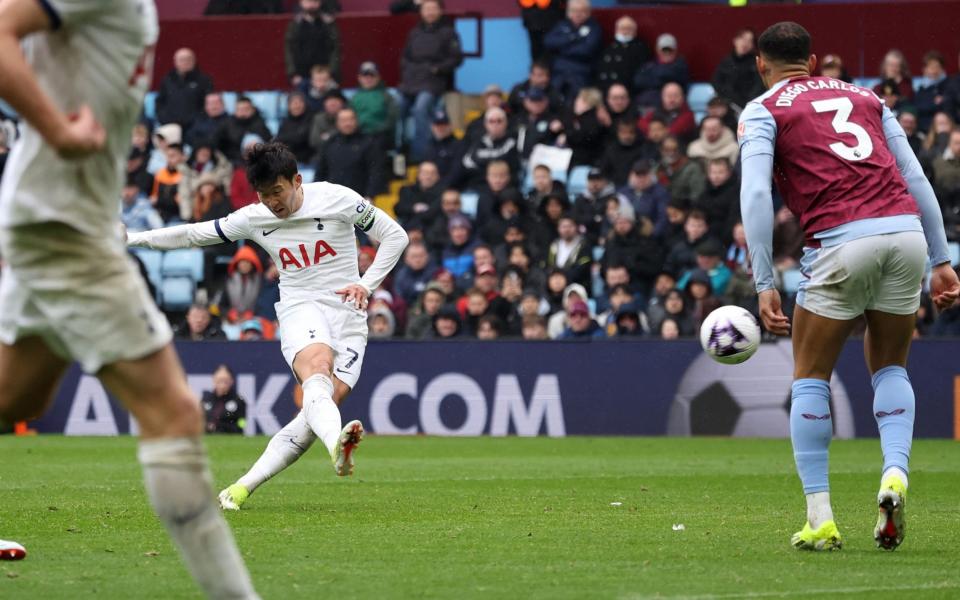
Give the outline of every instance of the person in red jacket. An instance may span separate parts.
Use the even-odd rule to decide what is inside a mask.
[[[638,121],[638,125],[642,132],[647,136],[650,121],[656,118],[666,123],[670,133],[686,144],[697,136],[697,129],[695,117],[686,102],[683,89],[678,83],[668,83],[663,86],[661,93],[661,102],[659,108],[646,114]]]

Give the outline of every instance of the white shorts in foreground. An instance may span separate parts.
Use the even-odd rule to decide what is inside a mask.
[[[334,350],[334,364],[333,375],[353,390],[358,380],[364,357],[368,331],[365,311],[359,311],[342,302],[340,296],[330,292],[319,292],[316,300],[293,300],[289,302],[281,301],[275,305],[280,326],[281,351],[292,371],[295,356],[306,347],[312,344],[326,344]]]
[[[801,271],[808,278],[801,282],[796,302],[807,310],[823,317],[840,320],[851,320],[870,310],[903,315],[915,313],[919,309],[922,281],[926,270],[927,246],[923,233],[914,231],[868,236],[834,246],[819,248],[805,248]]]
[[[23,337],[40,336],[54,353],[68,361],[77,360],[87,373],[96,373],[104,366],[118,361],[139,359],[156,352],[170,342],[172,335],[167,319],[156,307],[138,270],[119,239],[89,236],[61,223],[52,222],[10,228],[0,232],[0,247],[7,264],[0,280],[0,342],[11,345]]]

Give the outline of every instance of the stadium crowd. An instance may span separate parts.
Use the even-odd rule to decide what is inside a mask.
[[[342,90],[336,0],[301,0],[284,39],[289,88],[285,116],[273,132],[249,97],[239,95],[232,113],[190,48],[178,49],[156,95],[156,122],[145,119],[134,129],[121,205],[122,220],[130,232],[218,218],[258,200],[242,165],[243,150],[273,137],[287,144],[314,179],[343,184],[372,199],[387,192],[391,178],[404,174],[403,164],[416,165],[415,180],[401,188],[393,210],[412,240],[402,262],[372,297],[369,312],[370,338],[582,339],[628,337],[678,338],[695,335],[704,316],[721,304],[737,304],[756,312],[756,299],[739,211],[737,117],[744,104],[764,91],[754,65],[754,32],[744,29],[733,35],[730,54],[719,58],[711,84],[716,92],[703,115],[694,115],[685,98],[691,82],[680,39],[664,31],[650,48],[629,16],[620,17],[608,45],[587,0],[569,0],[564,14],[554,4],[524,3],[523,18],[531,40],[530,75],[507,91],[493,84],[484,89],[482,114],[457,132],[443,103],[463,58],[458,37],[439,0],[393,1],[391,12],[419,11],[420,21],[410,32],[400,59],[401,80],[395,91],[387,88],[375,63],[362,62],[357,90]],[[880,64],[876,92],[897,115],[939,196],[951,241],[960,241],[960,76],[947,76],[947,60],[935,50],[925,53],[917,87],[902,53],[893,48]],[[205,248],[205,277],[196,301],[177,327],[185,339],[272,339],[275,335],[278,268],[257,246],[232,244]],[[784,207],[775,212],[774,259],[785,279],[797,271],[804,237],[795,217]],[[960,335],[960,308],[937,315],[925,296],[917,324],[917,335]],[[16,130],[12,119],[0,112],[0,170]],[[820,62],[821,73],[849,81],[842,58],[828,53]],[[377,251],[363,239],[358,261],[361,275]],[[566,176],[576,171],[587,175],[572,194]],[[207,11],[230,12],[230,2],[214,0]]]

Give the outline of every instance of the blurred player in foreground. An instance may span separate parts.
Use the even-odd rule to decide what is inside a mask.
[[[263,454],[246,475],[220,493],[221,507],[236,511],[258,486],[296,461],[319,437],[330,453],[336,474],[344,477],[353,471],[353,452],[363,435],[362,423],[354,420],[342,427],[338,406],[357,383],[367,343],[366,307],[371,294],[395,266],[408,242],[407,234],[395,221],[349,188],[324,182],[304,185],[294,155],[281,143],[258,144],[246,157],[248,179],[261,200],[220,219],[128,235],[128,245],[158,249],[170,249],[251,240],[267,250],[280,270],[280,301],[277,305],[282,353],[304,390],[303,410],[271,439]],[[361,279],[359,271],[355,226],[380,243],[376,258]]]
[[[757,67],[768,91],[748,104],[740,118],[739,135],[743,165],[741,205],[764,326],[777,335],[789,335],[791,327],[774,284],[771,256],[773,213],[770,182],[773,176],[787,207],[799,218],[807,239],[802,268],[807,279],[800,285],[792,330],[795,367],[790,420],[795,461],[807,500],[807,523],[791,540],[797,548],[815,550],[840,548],[842,542],[831,510],[828,479],[828,449],[832,434],[829,380],[840,352],[858,317],[866,317],[865,355],[875,392],[874,411],[880,433],[883,467],[878,498],[879,516],[874,535],[879,547],[892,550],[902,542],[905,527],[904,506],[915,410],[915,396],[905,369],[928,256],[933,266],[930,288],[933,301],[943,310],[956,301],[960,284],[950,264],[942,217],[937,200],[895,117],[873,93],[832,78],[810,76],[816,65],[809,34],[797,23],[781,22],[768,28],[760,37]]]
[[[201,439],[203,415],[170,342],[171,332],[164,316],[156,308],[137,269],[131,264],[119,234],[118,200],[131,134],[149,81],[158,29],[153,0],[0,0],[0,93],[26,121],[23,133],[11,152],[0,191],[0,249],[7,264],[0,283],[0,421],[33,419],[45,411],[70,361],[76,359],[87,372],[94,373],[134,415],[142,432],[138,452],[149,498],[200,587],[210,598],[256,598],[251,581],[229,530],[214,502],[209,469]]]

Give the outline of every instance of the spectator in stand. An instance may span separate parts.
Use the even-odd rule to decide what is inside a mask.
[[[412,113],[415,131],[407,133],[406,137],[410,144],[412,162],[422,161],[427,148],[430,120],[439,100],[445,92],[451,89],[455,69],[462,63],[463,58],[459,37],[450,21],[444,18],[442,5],[439,0],[423,0],[420,5],[420,22],[409,32],[401,58],[401,78],[399,88],[404,97],[401,112],[401,119]]]
[[[439,257],[448,240],[448,224],[450,218],[462,215],[462,206],[460,192],[452,188],[443,189],[441,196],[440,211],[433,219],[431,223],[425,226],[424,235],[424,240],[434,257]]]
[[[228,189],[232,178],[233,166],[222,153],[214,149],[213,144],[208,141],[200,140],[194,146],[189,160],[179,170],[181,174],[178,190],[181,220],[186,222],[197,221],[197,214],[203,214],[204,210],[197,211],[194,201],[198,191],[201,177],[206,176],[213,179],[214,184],[222,189]]]
[[[203,113],[196,117],[186,134],[185,139],[188,144],[193,146],[203,141],[214,140],[219,130],[230,117],[226,113],[222,95],[217,92],[211,92],[206,94],[203,101]]]
[[[625,204],[632,207],[636,218],[647,218],[654,224],[654,236],[661,237],[666,233],[667,225],[666,209],[671,197],[666,188],[658,183],[654,173],[655,164],[646,159],[640,159],[632,165],[626,186],[617,191],[621,206]]]
[[[523,115],[525,110],[524,101],[528,92],[533,88],[543,90],[548,100],[549,112],[559,114],[563,107],[563,99],[551,84],[551,69],[548,61],[536,60],[531,64],[528,79],[517,84],[512,88],[508,98],[508,103],[511,114],[519,116]]]
[[[711,289],[715,295],[721,296],[725,293],[732,276],[732,271],[723,261],[723,248],[719,241],[712,238],[708,238],[697,246],[696,253],[696,269],[689,270],[682,275],[677,283],[677,289],[686,290],[694,273],[699,272],[706,273],[709,279]]]
[[[960,129],[955,129],[950,133],[948,145],[941,155],[933,160],[934,183],[938,198],[944,207],[945,218],[952,221],[956,219],[960,206]]]
[[[441,255],[442,267],[456,278],[472,270],[474,265],[473,249],[478,243],[472,239],[472,225],[465,215],[453,215],[448,220],[448,239]]]
[[[667,225],[665,233],[661,237],[664,247],[669,250],[678,242],[685,238],[685,225],[687,217],[691,208],[691,201],[685,198],[671,198],[667,205],[666,211]]]
[[[241,145],[246,135],[253,134],[264,140],[270,139],[272,135],[250,98],[245,96],[238,97],[234,115],[223,122],[215,135],[217,149],[221,151],[230,161],[236,163],[241,161]]]
[[[148,162],[151,154],[149,130],[146,125],[139,123],[133,127],[131,134],[131,148],[126,161],[126,177],[136,183],[143,194],[148,195],[152,192],[153,184],[153,176],[148,170]]]
[[[653,57],[650,50],[645,42],[637,37],[638,26],[635,20],[628,16],[623,16],[616,20],[614,39],[601,55],[598,66],[597,83],[601,88],[607,90],[614,84],[622,84],[629,97],[630,89],[634,84],[633,80],[636,72]]]
[[[603,148],[602,143],[606,133],[606,128],[610,123],[609,117],[604,106],[601,92],[597,88],[588,87],[580,90],[577,94],[573,104],[572,110],[568,111],[563,121],[563,133],[557,142],[568,147],[574,152],[570,162],[570,168],[583,165],[594,166],[599,161]]]
[[[916,114],[910,109],[904,109],[897,117],[898,121],[906,134],[909,145],[916,155],[920,157],[926,135],[924,131],[920,130],[918,126],[918,122]]]
[[[678,83],[666,83],[660,94],[660,103],[658,108],[642,117],[638,124],[643,133],[649,135],[649,125],[652,120],[659,119],[666,124],[670,134],[685,143],[691,141],[697,134],[697,129],[695,117],[686,102],[683,89]]]
[[[648,297],[653,286],[656,277],[663,269],[664,253],[663,248],[653,236],[653,223],[647,218],[641,218],[638,224],[631,206],[623,206],[614,223],[614,227],[604,245],[605,250],[603,260],[605,268],[615,265],[622,265],[628,269],[634,290],[644,298]]]
[[[633,293],[627,284],[617,284],[605,291],[606,299],[604,303],[606,309],[598,315],[596,320],[604,329],[608,337],[613,337],[617,334],[616,315],[619,308],[625,305],[631,305],[636,309],[635,298]],[[619,266],[617,267],[622,269],[625,267]],[[648,322],[644,326],[649,327]],[[642,313],[642,311],[636,311]]]
[[[235,165],[230,185],[229,193],[230,203],[233,209],[237,210],[245,206],[259,202],[259,198],[256,191],[251,185],[247,176],[247,169],[246,164],[242,161],[238,161]],[[241,142],[241,147],[244,154],[252,149],[256,145],[264,142],[264,139],[258,135],[253,133],[249,133],[244,136]]]
[[[431,337],[438,339],[450,339],[457,338],[462,336],[462,324],[459,314],[454,307],[446,306],[440,309],[433,320],[433,329]]]
[[[919,127],[924,130],[928,129],[933,120],[933,115],[940,111],[943,104],[943,100],[947,87],[947,79],[945,67],[945,60],[942,54],[937,51],[933,50],[927,52],[923,57],[923,75],[912,103],[916,110]]]
[[[842,59],[836,54],[826,54],[820,64],[820,72],[821,76],[828,77],[849,83],[852,83],[852,80],[844,67]]]
[[[192,208],[193,212],[190,221],[197,222],[210,221],[228,216],[231,210],[230,204],[224,193],[224,187],[221,181],[211,173],[204,173],[195,180],[192,188]],[[212,248],[216,246],[211,246],[204,249]],[[229,246],[227,245],[215,245],[219,246]]]
[[[561,182],[553,179],[551,170],[548,166],[540,164],[533,167],[532,174],[533,189],[528,194],[526,200],[526,207],[532,210],[539,208],[545,198],[551,194],[565,194],[566,190],[565,185]]]
[[[526,246],[520,241],[506,242],[506,249],[507,257],[506,262],[510,268],[516,271],[522,279],[525,289],[535,291],[538,295],[544,290],[546,283],[546,277],[544,271],[538,267],[534,265],[533,258]]]
[[[664,319],[661,325],[660,331],[659,331],[661,339],[666,340],[675,340],[680,338],[680,325],[673,317]]]
[[[672,274],[665,272],[661,272],[656,278],[650,299],[646,302],[644,311],[648,319],[651,330],[655,330],[654,325],[660,323],[666,316],[666,311],[664,305],[668,294],[675,289],[676,280]]]
[[[664,299],[662,315],[657,318],[651,317],[651,327],[653,331],[662,332],[666,322],[673,321],[676,327],[673,337],[664,339],[674,339],[678,337],[687,337],[695,335],[697,329],[688,309],[686,300],[682,292],[676,289],[668,291]]]
[[[213,391],[204,391],[201,401],[205,415],[205,431],[209,434],[243,434],[246,421],[246,401],[237,394],[235,387],[235,374],[226,364],[220,364],[212,374]]]
[[[626,84],[620,83],[614,83],[607,88],[605,98],[605,107],[612,123],[622,120],[627,120],[636,121],[637,117],[636,112],[631,101],[631,96]]]
[[[509,132],[506,112],[499,108],[492,108],[487,110],[484,116],[484,135],[470,146],[465,153],[462,160],[463,171],[467,188],[474,189],[481,186],[487,169],[487,165],[494,161],[504,161],[509,168],[510,181],[515,181],[520,171],[520,157],[517,146],[517,139]]]
[[[676,137],[669,135],[660,144],[661,159],[657,171],[657,176],[660,183],[667,187],[671,197],[679,197],[689,199],[697,198],[702,194],[706,186],[706,179],[703,169],[698,162],[687,158],[680,150],[680,143]]]
[[[287,79],[295,87],[310,75],[310,69],[315,65],[328,65],[335,80],[339,80],[340,64],[340,35],[335,20],[335,12],[340,7],[323,6],[321,0],[299,0],[300,11],[289,24],[285,35],[284,52]]]
[[[687,216],[684,226],[684,238],[674,244],[670,249],[664,265],[664,270],[678,277],[687,271],[697,266],[696,249],[701,243],[709,239],[709,230],[705,215],[701,211],[691,210]]]
[[[879,90],[878,94],[886,106],[896,117],[905,105],[900,92],[898,84],[892,79],[883,80],[879,85]]]
[[[464,136],[464,142],[469,145],[473,144],[483,136],[485,132],[485,117],[488,111],[495,108],[502,109],[507,112],[508,122],[508,128],[512,128],[512,118],[507,109],[504,100],[503,91],[498,84],[490,84],[485,87],[482,94],[482,98],[484,105],[483,111],[479,116],[468,123]]]
[[[617,187],[622,187],[627,184],[628,179],[631,168],[640,159],[655,160],[659,159],[659,150],[657,146],[641,138],[634,118],[615,121],[615,137],[607,141],[599,165],[601,170],[610,181]]]
[[[780,271],[799,267],[805,243],[805,236],[796,217],[786,206],[782,206],[775,214],[775,222],[773,234],[772,255],[775,267]]]
[[[356,112],[361,132],[377,141],[378,147],[384,150],[390,150],[394,148],[395,144],[398,109],[394,98],[387,90],[386,86],[381,77],[377,65],[371,61],[367,61],[361,64],[358,75],[359,87],[349,102]]]
[[[560,335],[557,339],[562,340],[585,339],[601,339],[606,337],[605,331],[591,318],[588,305],[583,300],[576,300],[571,303],[567,313],[569,321],[569,325]]]
[[[484,241],[492,245],[497,245],[505,243],[506,230],[512,224],[517,223],[524,228],[528,228],[527,204],[519,191],[514,188],[509,188],[499,195],[497,204],[493,216],[487,220],[481,232],[481,236]]]
[[[443,189],[440,185],[439,173],[436,164],[424,160],[418,168],[416,182],[400,189],[398,203],[393,207],[398,221],[405,229],[426,227],[436,212],[439,211],[440,199]]]
[[[170,144],[182,145],[182,129],[178,124],[170,123],[156,128],[151,139],[152,143],[147,164],[147,171],[151,174],[155,174],[167,164],[167,155],[166,150]]]
[[[349,187],[369,200],[384,190],[383,178],[382,152],[377,146],[376,141],[361,133],[358,128],[357,116],[353,109],[345,108],[337,114],[337,133],[326,142],[320,152],[320,158],[316,164],[315,180],[332,182]]]
[[[933,122],[929,131],[924,140],[923,147],[923,151],[921,155],[921,163],[931,163],[936,157],[941,155],[948,145],[950,136],[955,127],[953,119],[946,112],[941,112],[934,115]],[[931,171],[928,169],[928,175]]]
[[[586,287],[590,285],[592,250],[588,242],[580,233],[576,222],[571,215],[567,214],[560,217],[557,228],[558,238],[551,243],[547,254],[546,263],[546,269],[558,268],[563,270],[569,282],[577,283]]]
[[[162,228],[164,223],[162,218],[146,196],[142,193],[136,181],[128,178],[122,189],[120,218],[127,232],[139,232]]]
[[[714,310],[722,305],[720,300],[715,293],[712,287],[710,276],[700,268],[690,274],[689,280],[684,292],[687,298],[687,305],[690,309],[690,314],[694,323],[695,331],[699,331],[703,320]]]
[[[615,313],[615,333],[609,337],[628,338],[645,336],[647,333],[645,325],[645,321],[643,313],[639,310],[636,304],[628,303],[620,306]]]
[[[580,227],[584,232],[590,244],[595,245],[600,237],[600,230],[604,217],[606,198],[615,196],[616,190],[614,186],[607,178],[601,169],[595,167],[588,172],[586,189],[575,198],[572,209],[572,214]]]
[[[561,218],[569,213],[571,206],[566,193],[551,193],[545,197],[537,211],[537,219],[536,224],[528,228],[531,245],[536,248],[547,248],[558,236],[558,229]]]
[[[436,283],[428,283],[412,311],[406,330],[405,338],[410,339],[421,340],[427,338],[432,328],[433,320],[446,300],[446,296]]]
[[[228,274],[225,288],[227,301],[226,306],[227,310],[235,310],[240,313],[254,310],[260,293],[262,283],[263,265],[257,253],[251,245],[244,245],[237,250],[228,266]]]
[[[308,112],[305,98],[301,92],[292,92],[287,98],[287,115],[280,124],[276,140],[286,144],[296,157],[299,164],[308,164],[313,157],[315,151],[310,144],[310,135],[312,124],[312,115]]]
[[[726,160],[732,165],[736,164],[739,153],[739,146],[733,132],[725,126],[721,120],[715,117],[705,117],[701,123],[699,137],[688,146],[687,154],[690,159],[699,159],[703,165],[714,159],[722,158]]]
[[[942,110],[946,113],[955,121],[960,120],[960,72],[948,77],[945,85],[944,96],[942,106]],[[960,56],[957,61],[960,62]]]
[[[463,331],[465,335],[472,338],[476,338],[480,319],[489,314],[490,314],[490,300],[486,292],[478,288],[470,288],[458,302],[458,309],[461,315],[463,326]],[[482,274],[483,278],[490,278],[492,267],[486,267]],[[492,276],[495,285],[496,279],[495,272]],[[479,279],[482,273],[478,273]]]
[[[395,316],[389,307],[382,303],[372,306],[368,311],[368,329],[370,339],[388,339],[394,336],[397,326]]]
[[[158,171],[155,177],[153,189],[150,196],[150,201],[156,209],[165,223],[179,222],[181,218],[180,213],[179,184],[182,177],[181,168],[184,162],[183,148],[180,144],[172,143],[167,145],[166,152],[166,166]]]
[[[183,131],[187,131],[192,124],[202,113],[206,95],[212,91],[213,85],[211,78],[197,68],[195,52],[188,48],[179,48],[173,56],[174,67],[161,81],[156,99],[156,108],[157,118],[160,124],[175,123],[181,126]]]
[[[549,339],[547,331],[546,322],[543,316],[535,315],[525,315],[522,320],[521,333],[523,339],[533,341],[543,341]]]
[[[312,66],[310,70],[310,77],[304,79],[296,86],[296,90],[302,93],[307,103],[308,112],[312,115],[323,110],[324,99],[329,92],[340,89],[332,74],[329,66],[318,64]]]
[[[424,160],[434,163],[437,167],[440,175],[442,188],[449,188],[460,179],[462,155],[463,154],[462,143],[454,134],[446,111],[440,110],[434,112],[431,122],[431,133]]]
[[[754,32],[746,27],[737,31],[732,41],[732,51],[719,63],[714,72],[712,82],[715,93],[728,99],[741,109],[751,100],[764,93],[765,88],[757,70],[755,58],[756,53]]]
[[[562,270],[558,269],[553,269],[547,272],[547,283],[545,291],[544,298],[548,304],[548,308],[545,314],[552,315],[565,310],[565,305],[567,282],[566,276]],[[582,298],[586,298],[586,292],[584,289]],[[556,333],[562,330],[562,326]]]
[[[707,165],[707,184],[703,193],[693,200],[692,206],[704,213],[707,219],[711,236],[729,243],[734,225],[741,220],[739,205],[739,182],[733,175],[733,170],[729,162],[721,157],[709,161]]]
[[[479,287],[492,298],[495,294],[496,286],[496,259],[489,245],[479,242],[472,246],[473,266],[457,278],[456,286],[458,290],[467,290],[473,287]],[[480,281],[478,274],[488,268],[492,271],[493,278],[484,282]],[[460,303],[458,307],[463,312],[464,305]],[[457,302],[466,302],[462,298]]]
[[[483,228],[487,223],[497,212],[502,194],[507,190],[512,188],[512,178],[510,166],[505,160],[493,160],[486,165],[484,185],[473,188],[478,194],[476,214],[476,221],[479,228]]]
[[[592,84],[596,61],[601,51],[602,41],[602,33],[600,25],[591,15],[591,8],[589,0],[569,0],[567,4],[566,19],[559,22],[544,36],[544,46],[553,58],[552,69],[554,86],[561,95],[567,99],[575,97],[581,88]]]
[[[314,160],[318,159],[323,146],[337,131],[336,126],[338,113],[348,106],[346,98],[338,88],[327,93],[322,102],[322,110],[314,114],[312,118],[309,141],[311,146],[316,152]]]
[[[517,0],[520,6],[523,25],[527,31],[529,40],[531,60],[536,61],[544,59],[548,54],[544,44],[544,38],[564,17],[563,0]]]
[[[483,316],[478,322],[477,333],[477,339],[483,341],[488,341],[497,340],[506,333],[506,326],[500,318],[492,314]]]
[[[648,62],[638,70],[634,78],[634,90],[637,95],[637,102],[640,107],[653,107],[657,105],[660,98],[661,89],[667,84],[672,82],[681,86],[681,91],[685,90],[689,84],[689,69],[685,58],[678,53],[677,40],[671,33],[663,33],[656,40],[656,55],[654,60]]]
[[[241,15],[258,14],[280,14],[285,12],[282,0],[209,0],[204,11],[204,15]]]
[[[738,121],[737,114],[732,110],[728,101],[724,98],[720,96],[715,96],[707,102],[706,117],[714,117],[720,119],[724,126],[732,131],[736,131],[738,127]]]
[[[550,146],[555,145],[558,136],[563,130],[563,124],[556,114],[549,111],[550,104],[546,93],[541,88],[531,88],[521,94],[523,98],[523,111],[517,118],[517,134],[518,146],[521,156],[528,160],[535,145],[542,144]]]
[[[397,269],[393,287],[397,294],[409,305],[413,305],[416,301],[427,288],[436,269],[436,265],[431,259],[426,245],[421,242],[411,242],[405,251],[403,264]]]
[[[899,93],[898,96],[908,102],[912,101],[914,94],[912,80],[907,62],[903,53],[897,49],[891,49],[886,54],[880,66],[880,77],[883,81],[872,89],[879,96],[883,96],[883,82],[887,80],[892,80],[896,86]]]
[[[207,306],[202,304],[194,304],[188,310],[184,320],[174,330],[176,338],[196,341],[211,340],[225,340],[226,338],[217,321],[214,320]]]

